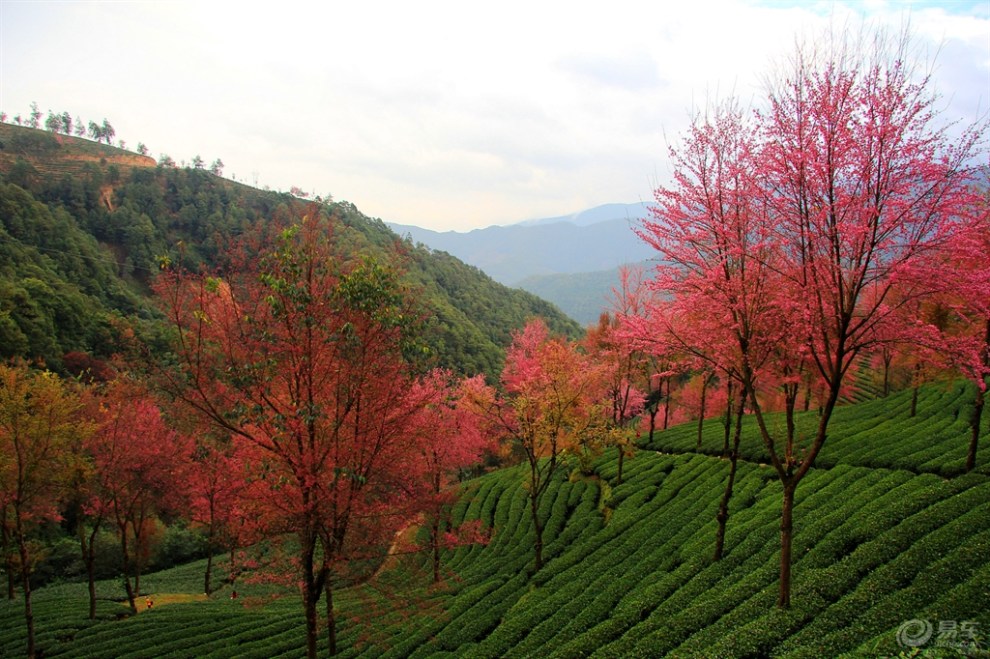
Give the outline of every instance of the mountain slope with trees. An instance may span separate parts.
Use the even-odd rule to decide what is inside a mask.
[[[199,162],[193,168],[177,168],[169,158],[158,164],[146,156],[101,143],[26,127],[0,123],[0,252],[0,357],[36,358],[58,372],[67,372],[88,358],[103,360],[120,350],[123,338],[134,331],[154,346],[159,331],[155,313],[147,302],[150,282],[162,263],[171,262],[193,269],[218,266],[217,258],[231,241],[257,223],[296,212],[310,202],[287,194],[260,190],[225,179]],[[419,287],[423,311],[430,319],[429,341],[440,365],[470,373],[481,372],[492,375],[498,372],[511,332],[532,316],[543,316],[554,329],[575,337],[580,328],[552,305],[526,292],[509,289],[455,258],[401,241],[382,221],[366,217],[351,203],[317,200],[346,227],[342,237],[355,251],[368,250],[399,254],[408,279]]]

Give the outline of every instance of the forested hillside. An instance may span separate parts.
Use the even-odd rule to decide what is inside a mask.
[[[256,223],[302,210],[308,202],[285,193],[263,191],[228,180],[202,167],[180,168],[98,142],[7,124],[0,127],[0,358],[21,357],[43,362],[62,374],[90,358],[105,359],[119,350],[122,336],[137,331],[150,344],[158,344],[156,314],[148,302],[149,285],[164,259],[192,269],[218,266],[217,255],[235,238]],[[573,336],[580,328],[554,307],[533,295],[504,287],[456,258],[399,240],[380,220],[366,217],[349,202],[319,201],[345,228],[340,237],[356,251],[368,249],[397,255],[428,319],[428,340],[440,365],[468,373],[497,373],[512,330],[521,327],[528,318],[541,315],[556,330]]]

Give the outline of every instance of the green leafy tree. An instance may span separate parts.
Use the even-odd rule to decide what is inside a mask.
[[[81,405],[79,398],[52,373],[32,371],[24,366],[0,365],[0,500],[6,537],[11,538],[14,555],[7,560],[8,567],[16,567],[23,593],[27,642],[26,653],[28,657],[36,657],[34,618],[32,605],[31,574],[42,552],[42,545],[33,534],[44,522],[59,519],[59,503],[63,497],[75,455],[70,449],[85,430],[78,416]]]
[[[42,114],[36,102],[31,102],[31,111],[29,116],[28,127],[36,129],[40,127]]]
[[[101,135],[108,145],[111,145],[116,134],[115,130],[105,117],[101,126]]]

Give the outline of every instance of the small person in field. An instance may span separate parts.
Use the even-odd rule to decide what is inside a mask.
[[[153,601],[150,596],[146,598],[146,607],[149,611],[153,606]]]

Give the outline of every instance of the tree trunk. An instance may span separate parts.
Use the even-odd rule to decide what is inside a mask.
[[[967,454],[965,470],[969,472],[975,468],[980,432],[980,424],[985,401],[985,391],[980,385],[986,383],[986,378],[981,376],[981,380],[977,384],[971,428],[971,436]],[[985,321],[985,330],[983,350],[983,366],[990,371],[990,316]]]
[[[921,364],[919,363],[915,365],[914,383],[910,408],[910,418],[914,418],[916,416],[918,399],[920,386],[920,380]]]
[[[667,400],[664,401],[663,408],[663,429],[666,430],[670,425],[670,381],[674,378],[667,378]]]
[[[654,437],[655,428],[656,424],[656,417],[658,413],[659,409],[659,403],[649,411],[649,442],[652,444]]]
[[[708,386],[715,374],[706,374],[703,382],[700,399],[698,424],[697,429],[697,433],[696,450],[700,451],[702,447],[703,427],[706,410],[706,398]]]
[[[730,454],[730,470],[725,489],[716,518],[718,523],[713,561],[721,560],[724,550],[724,544],[727,521],[729,516],[729,503],[731,499],[737,470],[741,432],[741,421],[744,409],[746,395],[743,390],[736,413],[736,424],[732,450]]]
[[[204,592],[207,596],[211,595],[212,591],[211,577],[214,554],[213,542],[212,540],[208,542],[208,552],[204,578]]]
[[[22,530],[18,529],[17,534],[18,549],[20,560],[20,571],[24,600],[24,608],[27,636],[26,656],[32,659],[36,656],[34,620],[31,595],[30,576],[30,558],[28,552],[26,539]]]
[[[141,592],[140,582],[142,570],[142,562],[141,557],[142,547],[142,543],[136,536],[135,541],[135,555],[133,564],[134,572],[134,591],[136,596],[140,598]]]
[[[122,561],[123,563],[124,583],[129,605],[132,615],[137,613],[136,596],[137,598],[136,588],[132,585],[131,576],[131,566],[129,544],[127,538],[126,525],[125,523],[121,536]]]
[[[439,538],[440,534],[440,522],[439,515],[436,515],[433,520],[431,528],[432,569],[433,571],[433,583],[440,583],[440,542]]]
[[[438,469],[434,475],[433,484],[433,493],[438,503],[432,522],[431,529],[431,541],[432,557],[433,579],[434,583],[440,583],[440,564],[441,560],[440,551],[440,530],[441,522],[440,518],[442,507],[439,503],[439,497],[441,490],[441,474]]]
[[[307,655],[308,659],[317,659],[317,632],[318,624],[316,606],[317,608],[317,599],[311,591],[312,584],[308,583],[308,579],[304,577],[307,581],[304,591],[304,614],[306,626],[306,639]]]
[[[971,421],[971,433],[969,445],[966,458],[965,469],[967,473],[973,470],[976,465],[976,457],[978,448],[980,432],[980,425],[984,406],[985,396],[984,391],[977,385]]]
[[[317,606],[322,589],[318,587],[314,563],[315,543],[315,533],[311,533],[304,530],[300,535],[301,565],[302,570],[304,615],[306,627],[306,643],[308,659],[316,659],[317,655],[318,625]]]
[[[893,354],[885,349],[882,356],[883,362],[883,396],[887,397],[890,391],[889,378],[890,368],[892,360]]]
[[[730,452],[730,443],[732,412],[732,396],[733,390],[732,381],[730,378],[727,382],[727,399],[723,425],[724,427],[722,457],[728,457]]]
[[[625,451],[623,446],[619,446],[618,457],[618,470],[616,484],[618,485],[622,484],[623,467],[624,463]]]
[[[12,541],[10,529],[8,525],[8,511],[5,506],[2,510],[2,517],[0,525],[0,549],[2,553],[4,564],[4,568],[7,578],[7,599],[12,600],[16,598],[16,589],[17,573],[14,562],[12,546]]]
[[[797,483],[793,480],[789,480],[783,484],[783,496],[780,529],[781,533],[780,574],[780,587],[777,606],[785,609],[790,608],[792,539],[793,535],[793,511],[795,491]]]
[[[539,521],[537,496],[532,492],[530,493],[531,511],[531,515],[535,533],[534,550],[535,556],[534,571],[539,571],[543,565],[543,527]]]
[[[785,422],[787,435],[786,440],[789,446],[793,446],[795,438],[796,429],[795,420],[795,410],[798,391],[798,386],[794,384],[793,388],[785,388]]]
[[[333,594],[332,589],[331,579],[327,578],[325,582],[326,610],[326,618],[328,641],[329,654],[332,656],[337,654],[336,618],[335,618]]]
[[[94,524],[93,528],[89,535],[88,541],[84,525],[80,521],[78,528],[82,558],[86,569],[89,600],[89,620],[95,620],[96,616],[95,560],[95,541],[100,523],[98,519]]]

